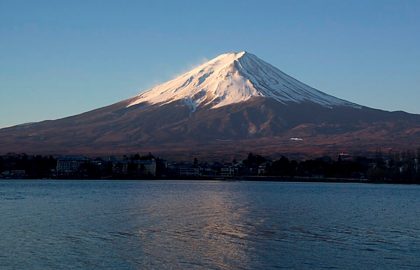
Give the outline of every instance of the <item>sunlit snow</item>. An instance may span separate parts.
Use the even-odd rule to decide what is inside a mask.
[[[197,107],[207,105],[214,109],[231,104],[239,103],[248,100],[253,97],[265,97],[272,98],[282,103],[295,102],[293,103],[310,102],[319,104],[326,107],[343,106],[359,107],[358,105],[344,100],[339,99],[315,89],[289,76],[273,66],[260,59],[254,55],[247,52],[241,52],[237,53],[229,53],[223,54],[172,80],[154,87],[149,90],[138,95],[127,107],[146,102],[150,104],[166,104],[175,101],[183,100],[194,111]]]

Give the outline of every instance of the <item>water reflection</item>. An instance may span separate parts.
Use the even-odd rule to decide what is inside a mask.
[[[140,221],[143,225],[138,228],[139,240],[143,243],[142,248],[144,253],[148,255],[149,263],[160,258],[165,258],[165,264],[172,265],[176,268],[182,268],[203,267],[223,269],[234,269],[247,268],[249,257],[248,236],[253,227],[243,222],[249,211],[247,199],[243,194],[232,192],[233,185],[226,185],[223,190],[213,190],[209,184],[210,189],[203,189],[190,193],[186,190],[181,189],[176,192],[167,193],[155,199],[154,203],[148,206],[149,215],[140,217]],[[220,188],[220,183],[215,184]]]
[[[0,181],[0,269],[231,269],[318,269],[322,268],[349,269],[420,269],[420,219],[420,186],[349,184],[283,183],[152,181]]]

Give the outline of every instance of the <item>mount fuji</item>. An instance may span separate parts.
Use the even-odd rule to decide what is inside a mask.
[[[327,107],[340,106],[348,106],[359,107],[358,105],[330,96],[306,85],[296,80],[274,67],[251,54],[243,51],[238,53],[231,53],[223,54],[169,82],[159,85],[141,94],[132,101],[129,105],[130,106],[146,102],[150,104],[167,104],[173,101],[179,100],[183,100],[194,110],[198,107],[207,105],[211,108],[216,108],[237,103],[243,102],[255,97],[260,97],[271,98],[281,103],[285,104],[291,102],[298,103],[305,102],[313,102]]]
[[[66,118],[21,125],[0,129],[0,152],[18,152],[52,154],[114,154],[138,152],[151,152],[174,158],[184,157],[231,158],[252,151],[262,154],[275,155],[285,154],[306,155],[335,154],[342,151],[355,152],[383,151],[413,149],[420,146],[420,115],[374,109],[334,97],[311,87],[293,78],[249,52],[223,54],[174,79],[143,92],[136,96],[109,106]]]

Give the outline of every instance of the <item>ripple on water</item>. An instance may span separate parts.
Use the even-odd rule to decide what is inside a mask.
[[[420,223],[419,217],[420,189],[412,186],[390,186],[351,184],[283,183],[179,181],[49,181],[43,182],[24,181],[1,183],[0,264],[1,269],[193,269],[362,269],[420,269]]]

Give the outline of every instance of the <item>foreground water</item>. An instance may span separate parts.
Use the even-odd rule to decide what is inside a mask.
[[[420,186],[352,184],[232,182],[174,181],[0,181],[0,269],[221,269],[271,269],[284,268],[307,269],[419,269],[420,263]]]

